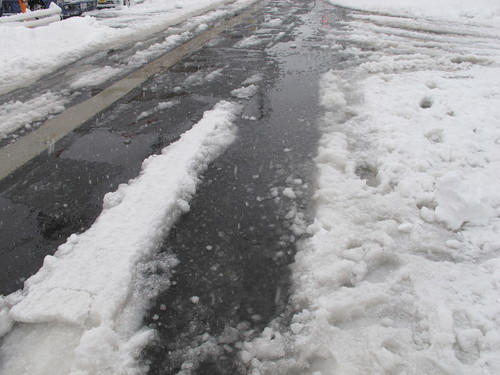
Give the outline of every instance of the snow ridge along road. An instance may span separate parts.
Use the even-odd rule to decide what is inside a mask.
[[[500,9],[498,4],[486,1],[487,8],[473,5],[462,9],[456,1],[428,4],[429,11],[412,2],[345,0],[342,5],[359,7],[363,12],[342,9],[349,15],[340,30],[327,31],[325,49],[337,50],[347,58],[359,60],[355,66],[334,67],[323,76],[320,93],[324,114],[316,163],[319,172],[315,221],[308,229],[311,236],[297,253],[293,267],[294,292],[290,300],[295,312],[290,325],[269,327],[258,339],[244,345],[243,357],[250,363],[251,374],[500,374],[500,257],[500,122]],[[336,15],[324,12],[325,26]]]
[[[189,201],[196,191],[198,175],[236,139],[234,121],[241,108],[237,103],[221,102],[205,113],[202,120],[182,135],[181,139],[163,150],[160,155],[154,155],[145,160],[139,177],[120,186],[118,190],[105,196],[102,213],[90,229],[79,235],[72,235],[53,256],[47,256],[39,272],[25,282],[25,289],[0,301],[0,327],[4,335],[15,322],[19,323],[4,341],[0,351],[2,374],[23,374],[29,367],[36,368],[35,373],[67,374],[82,371],[93,373],[102,371],[101,367],[112,368],[113,373],[132,374],[137,371],[137,357],[144,343],[151,338],[152,331],[140,329],[146,303],[148,298],[147,287],[134,279],[138,265],[151,258],[161,240],[181,213],[189,211]],[[178,263],[173,257],[164,255],[157,266],[167,273]],[[47,352],[55,351],[63,356],[54,367],[54,357]],[[157,290],[168,285],[157,284],[148,287]],[[26,367],[26,361],[31,361],[32,365]],[[47,340],[49,345],[40,344]],[[7,305],[10,311],[7,316]]]

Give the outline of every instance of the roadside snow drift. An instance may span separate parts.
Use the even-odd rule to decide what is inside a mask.
[[[328,0],[330,3],[350,8],[378,12],[394,15],[401,15],[411,17],[430,17],[439,19],[445,22],[451,19],[474,19],[484,22],[500,18],[500,5],[497,0],[478,0],[473,2],[462,0],[443,0],[439,1],[431,0],[383,0]]]
[[[151,336],[152,332],[139,330],[143,314],[149,299],[162,287],[168,287],[168,275],[177,262],[175,258],[165,255],[151,259],[162,239],[181,213],[189,211],[189,201],[195,193],[199,174],[233,142],[236,130],[233,122],[240,109],[239,104],[220,102],[214,109],[205,113],[202,120],[181,136],[180,140],[165,148],[160,155],[153,155],[144,161],[141,174],[135,179],[120,186],[118,190],[105,196],[102,212],[90,229],[81,234],[75,234],[52,256],[47,256],[39,272],[26,281],[24,290],[11,295],[0,301],[0,333],[7,333],[14,322],[19,323],[4,339],[0,352],[0,371],[3,375],[38,374],[134,374],[140,370],[135,360],[144,344]],[[143,273],[166,275],[153,280],[144,279]]]
[[[325,74],[320,85],[321,104],[325,110],[317,156],[318,182],[315,222],[307,229],[311,236],[300,248],[293,266],[293,292],[291,306],[295,312],[288,327],[273,324],[256,340],[246,343],[240,355],[253,374],[500,374],[500,42],[500,23],[493,16],[487,19],[493,26],[476,25],[481,19],[463,17],[457,21],[409,19],[365,13],[354,15],[341,32],[326,35],[331,47],[359,60],[359,66],[345,70],[333,70]],[[370,8],[390,12],[385,1],[342,1],[343,5],[372,4]],[[411,11],[419,2],[405,2],[402,7]],[[462,4],[455,1],[441,1],[440,7]],[[480,1],[462,9],[468,15]],[[493,5],[491,15],[498,11],[498,5]]]
[[[62,111],[83,89],[96,86],[125,75],[184,43],[206,29],[217,20],[246,8],[256,0],[190,0],[182,1],[150,0],[134,4],[130,7],[120,7],[86,13],[86,17],[74,17],[39,28],[12,27],[0,24],[0,33],[2,37],[2,47],[0,51],[0,95],[7,94],[13,90],[31,85],[43,76],[54,73],[61,78],[56,86],[46,89],[24,91],[24,97],[12,95],[0,103],[0,139],[10,137],[13,142],[25,132],[42,123],[49,117]],[[157,39],[153,44],[147,40],[156,35]],[[61,69],[73,63],[67,70]]]

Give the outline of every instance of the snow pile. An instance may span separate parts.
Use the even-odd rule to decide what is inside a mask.
[[[33,122],[45,120],[47,116],[59,113],[63,111],[68,99],[49,91],[36,98],[22,102],[20,100],[12,101],[0,105],[0,138],[4,138],[10,133],[24,126],[29,128]]]
[[[446,0],[437,2],[432,0],[407,1],[405,0],[387,0],[383,1],[377,0],[328,0],[331,4],[357,9],[373,11],[383,13],[402,15],[410,17],[423,16],[440,18],[446,20],[450,18],[458,18],[477,19],[483,22],[495,19],[500,22],[500,4],[495,0],[479,0],[475,1],[457,0]]]
[[[81,234],[74,234],[60,247],[54,256],[47,256],[40,271],[26,281],[24,290],[13,294],[0,301],[0,330],[4,335],[11,327],[13,322],[19,323],[4,339],[0,352],[0,372],[5,375],[36,374],[134,374],[141,370],[135,362],[144,344],[151,338],[152,332],[139,330],[143,314],[150,298],[162,287],[167,287],[170,271],[177,263],[176,259],[167,255],[152,257],[164,236],[181,213],[189,211],[189,201],[195,193],[199,174],[233,142],[236,130],[233,122],[240,111],[240,105],[221,101],[175,143],[164,149],[160,155],[153,155],[144,161],[141,174],[127,184],[122,184],[117,191],[105,195],[102,213],[90,229]],[[143,274],[165,276],[145,280]]]
[[[162,102],[158,103],[154,108],[148,111],[144,111],[139,114],[136,119],[136,121],[139,121],[150,116],[166,109],[171,108],[179,104],[180,104],[180,102],[175,100],[174,101]]]
[[[92,69],[87,71],[83,74],[79,76],[70,84],[70,88],[77,90],[86,87],[98,86],[104,83],[110,79],[118,75],[123,72],[123,68],[116,68],[108,66],[104,66],[106,67]]]
[[[358,113],[355,117],[340,124],[326,120],[332,126],[322,138],[317,160],[320,175],[317,196],[317,221],[309,230],[313,236],[298,254],[294,268],[295,291],[292,302],[300,312],[293,321],[305,330],[295,340],[296,348],[316,370],[325,373],[388,373],[392,372],[421,373],[496,373],[500,371],[499,352],[500,325],[496,318],[500,312],[499,267],[500,195],[495,187],[500,186],[500,158],[497,150],[500,137],[498,99],[489,92],[500,83],[500,69],[471,68],[464,79],[445,72],[413,72],[387,77],[369,77],[359,86],[364,95],[364,106],[351,106],[343,92],[351,90],[350,84],[332,73],[329,80],[337,83],[324,88],[327,96],[339,96],[335,106],[329,101],[336,121],[340,112]],[[434,103],[430,109],[420,106],[422,94],[431,96]],[[424,88],[429,80],[439,81],[436,89]]]
[[[230,5],[228,0],[193,0],[177,1],[149,0],[133,6],[93,12],[84,17],[74,17],[42,27],[31,29],[0,25],[0,33],[2,37],[2,48],[0,52],[0,95],[10,91],[15,88],[32,83],[44,75],[92,53],[143,39],[168,27],[189,20],[193,29],[216,18],[247,6],[255,0],[239,0]],[[135,57],[137,64],[143,58],[165,52],[163,43],[159,43],[146,52]],[[211,10],[217,10],[213,14],[196,17]],[[114,73],[108,69],[107,74]],[[82,83],[76,82],[77,87]],[[170,39],[164,43],[170,43]],[[98,78],[104,78],[104,74]]]
[[[325,111],[317,157],[318,179],[315,221],[307,230],[311,237],[300,248],[292,268],[294,289],[290,304],[294,312],[288,329],[276,324],[266,329],[259,338],[244,344],[240,356],[252,375],[263,374],[495,374],[500,373],[500,191],[500,55],[497,41],[491,42],[491,33],[498,33],[500,29],[466,28],[460,23],[434,22],[432,30],[462,29],[462,35],[427,35],[428,21],[402,21],[421,27],[395,29],[393,18],[367,15],[362,22],[354,21],[347,25],[345,35],[332,34],[331,42],[351,40],[353,46],[345,53],[358,55],[360,65],[345,71],[330,71],[322,78],[320,98]]]
[[[249,99],[254,96],[257,92],[258,90],[258,86],[251,84],[252,85],[242,87],[231,91],[231,95],[238,98],[243,99]]]
[[[32,82],[39,78],[43,75],[69,63],[75,61],[83,56],[101,48],[112,40],[116,40],[121,37],[124,31],[105,26],[94,18],[88,17],[76,17],[35,29],[21,28],[12,28],[0,25],[0,30],[3,37],[3,47],[0,53],[0,94],[7,92],[26,82]]]

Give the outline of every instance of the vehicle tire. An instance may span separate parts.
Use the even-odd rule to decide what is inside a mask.
[[[46,7],[42,0],[30,0],[28,1],[29,9],[32,11],[44,9],[46,9]]]

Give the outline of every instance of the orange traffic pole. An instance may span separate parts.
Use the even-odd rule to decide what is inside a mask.
[[[21,13],[25,13],[27,7],[26,6],[26,2],[25,4],[24,0],[18,0],[21,12]]]

